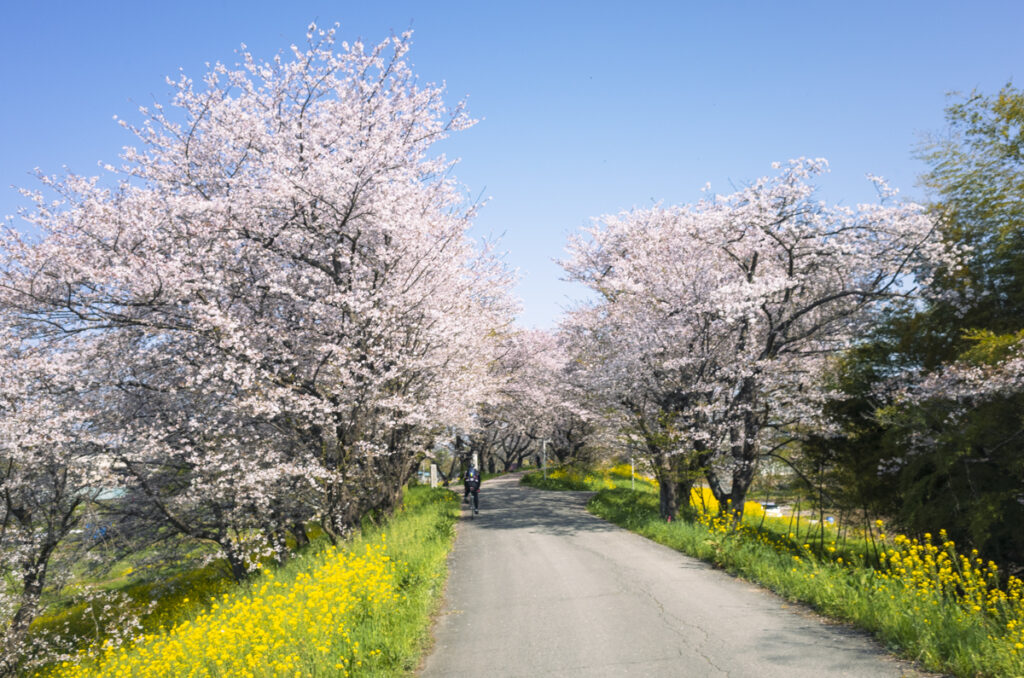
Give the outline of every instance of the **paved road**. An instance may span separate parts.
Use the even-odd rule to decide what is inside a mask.
[[[480,492],[482,513],[472,521],[464,511],[451,561],[447,594],[435,632],[436,643],[422,670],[422,677],[536,677],[671,676],[787,678],[835,676],[872,677],[922,676],[884,653],[870,639],[843,626],[829,624],[767,592],[587,514],[584,507],[589,493],[544,492],[519,486],[517,476],[486,482]]]

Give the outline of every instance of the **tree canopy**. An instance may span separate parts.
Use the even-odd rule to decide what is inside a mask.
[[[937,268],[923,304],[894,309],[873,331],[873,340],[848,354],[838,374],[840,390],[847,395],[829,406],[844,435],[834,444],[840,468],[862,472],[844,474],[859,491],[861,502],[872,505],[914,532],[946,530],[953,539],[979,549],[991,558],[1017,566],[1024,564],[1024,537],[1018,529],[1024,517],[1024,465],[1021,447],[1024,442],[1024,139],[1024,94],[1009,84],[994,96],[975,93],[955,99],[947,109],[948,133],[930,139],[920,152],[931,168],[923,179],[935,199],[930,207],[946,246],[960,253],[958,266]]]

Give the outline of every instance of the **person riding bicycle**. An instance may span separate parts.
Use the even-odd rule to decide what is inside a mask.
[[[474,514],[478,513],[479,501],[480,474],[474,465],[471,463],[464,476],[464,496],[463,503],[468,503],[470,495],[472,493],[473,503],[472,503]]]

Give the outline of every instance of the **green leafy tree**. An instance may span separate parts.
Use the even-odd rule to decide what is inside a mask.
[[[962,265],[932,271],[929,302],[923,307],[892,308],[869,341],[848,353],[837,369],[836,387],[845,395],[829,404],[829,414],[843,428],[840,438],[813,442],[808,451],[820,456],[826,449],[845,486],[836,495],[896,519],[906,530],[922,532],[946,528],[952,537],[1005,564],[1024,566],[1024,444],[1024,183],[1024,93],[1008,84],[994,97],[975,92],[952,103],[946,110],[948,131],[927,141],[919,153],[931,168],[921,179],[934,198],[932,206],[947,244],[962,251]]]
[[[947,108],[948,134],[940,138],[932,138],[921,150],[921,156],[932,169],[922,177],[924,185],[933,191],[937,201],[934,206],[947,241],[970,249],[964,267],[955,271],[940,271],[936,283],[937,290],[946,294],[930,308],[929,321],[950,335],[947,351],[936,351],[933,357],[946,361],[957,358],[974,344],[972,335],[952,330],[977,329],[1002,334],[1016,333],[1024,323],[1024,93],[1008,84],[996,96],[985,96],[976,92]]]

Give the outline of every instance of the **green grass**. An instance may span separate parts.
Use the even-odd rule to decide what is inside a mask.
[[[354,593],[346,598],[344,613],[338,605],[327,609],[338,610],[339,618],[305,635],[305,622],[289,630],[287,643],[273,654],[275,665],[258,666],[251,674],[261,676],[279,675],[285,666],[289,675],[397,676],[413,672],[428,644],[431,615],[437,610],[446,575],[446,558],[453,542],[458,506],[455,496],[448,490],[414,487],[407,490],[402,508],[382,525],[365,525],[363,533],[336,549],[321,540],[278,570],[268,571],[238,586],[222,578],[206,578],[217,567],[181,572],[172,594],[161,600],[160,612],[147,621],[147,648],[169,647],[201,626],[199,649],[204,637],[217,635],[225,646],[232,637],[242,646],[253,637],[274,638],[278,629],[294,626],[284,604],[298,592],[295,615],[308,614],[314,604],[349,587]],[[191,648],[184,656],[140,658],[134,650],[104,658],[114,662],[129,675],[140,675],[156,666],[158,675],[175,675],[188,669],[191,653],[202,675],[248,675],[226,655],[224,667],[215,664],[186,639],[178,645]],[[109,675],[88,659],[78,667],[65,666],[53,674],[64,676]],[[136,582],[131,590],[141,596],[155,582]],[[317,614],[313,626],[329,614]],[[347,674],[337,668],[344,664]]]
[[[737,531],[728,518],[706,517],[697,523],[681,520],[668,523],[659,517],[657,496],[651,491],[631,491],[622,487],[599,491],[587,506],[593,514],[751,581],[757,582],[793,601],[805,603],[828,616],[854,624],[875,634],[889,649],[921,663],[926,669],[964,676],[1024,676],[1024,662],[1019,631],[1012,627],[1020,617],[1020,609],[977,611],[956,596],[909,587],[895,576],[862,565],[868,545],[848,543],[845,551],[834,545],[817,554],[810,543],[805,544],[765,522],[759,529],[753,519]]]
[[[558,491],[597,491],[615,488],[629,488],[633,486],[640,488],[653,488],[652,481],[639,475],[631,476],[632,471],[628,465],[620,465],[608,468],[595,469],[578,465],[567,464],[550,468],[545,475],[542,471],[534,471],[526,474],[521,480],[522,484],[540,489]]]
[[[209,559],[214,549],[205,543],[178,544],[178,557],[172,562],[165,559],[156,559],[151,551],[133,554],[119,561],[100,574],[83,567],[75,568],[73,582],[60,592],[60,597],[47,599],[45,611],[34,620],[30,628],[30,637],[51,647],[56,642],[61,646],[72,644],[79,647],[101,644],[107,638],[110,627],[118,624],[119,618],[132,617],[140,622],[142,632],[150,632],[173,625],[182,615],[183,610],[222,595],[236,587],[225,561]],[[186,600],[194,601],[190,607]]]
[[[592,482],[585,480],[587,479],[573,476],[553,476],[550,474],[545,478],[541,472],[533,472],[523,476],[520,482],[525,485],[539,489],[555,491],[596,491],[597,488],[592,486]]]
[[[445,488],[424,488],[409,488],[402,509],[388,524],[363,536],[364,542],[374,541],[380,533],[387,533],[388,554],[403,565],[399,579],[399,588],[405,599],[387,620],[371,620],[367,630],[367,642],[382,649],[379,659],[364,672],[352,675],[393,676],[411,673],[417,666],[423,653],[429,646],[429,629],[432,616],[439,607],[447,574],[447,557],[453,544],[459,509],[457,498]]]

